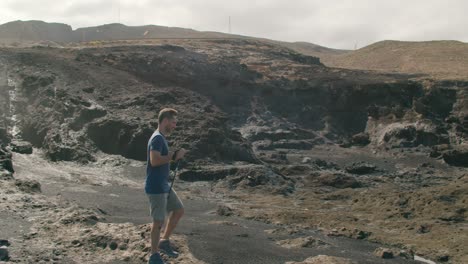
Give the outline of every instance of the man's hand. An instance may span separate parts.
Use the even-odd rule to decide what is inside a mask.
[[[178,150],[176,154],[175,161],[177,161],[183,158],[187,152],[188,151],[183,148],[182,148]]]

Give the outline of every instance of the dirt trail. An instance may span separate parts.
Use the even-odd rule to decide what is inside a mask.
[[[271,230],[282,230],[286,226],[278,226],[250,220],[234,216],[221,216],[216,213],[217,205],[227,202],[216,198],[214,194],[210,192],[210,184],[202,182],[189,183],[178,180],[176,187],[186,206],[186,215],[175,233],[187,236],[188,246],[193,255],[198,259],[207,263],[283,263],[287,261],[301,261],[308,257],[323,254],[344,257],[363,263],[417,263],[403,259],[381,260],[371,253],[380,245],[346,238],[328,237],[314,230],[303,230],[297,234],[287,235]],[[143,163],[127,165],[127,169],[104,167],[100,169],[68,163],[51,163],[43,159],[37,154],[29,155],[15,154],[16,179],[26,179],[33,177],[42,183],[42,194],[51,197],[60,196],[62,200],[71,202],[92,210],[98,210],[104,213],[104,222],[115,223],[131,223],[137,225],[148,223],[149,221],[146,197],[142,191],[143,173]],[[274,242],[305,236],[312,237],[327,244],[323,247],[317,247],[289,249],[280,246]],[[121,173],[134,172],[127,178]],[[115,182],[107,184],[113,176]],[[81,172],[76,171],[81,168]]]

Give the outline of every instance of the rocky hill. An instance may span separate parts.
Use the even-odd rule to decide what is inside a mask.
[[[49,23],[41,21],[36,21],[14,21],[0,25],[0,43],[33,43],[39,41],[50,41],[63,43],[74,42],[99,41],[116,40],[146,39],[157,38],[249,38],[249,37],[213,32],[205,32],[182,28],[151,25],[139,26],[128,26],[116,23],[92,27],[80,28],[72,30],[71,26],[60,23]]]
[[[313,56],[321,58],[326,58],[332,56],[336,56],[346,54],[352,52],[349,50],[333,49],[307,42],[277,42],[277,43],[303,54],[311,56]]]
[[[338,55],[329,55],[321,56],[322,60],[327,66],[352,69],[374,70],[384,72],[396,72],[412,74],[426,74],[436,78],[447,79],[468,79],[468,43],[456,41],[438,41],[416,42],[394,41],[381,41],[352,52]]]
[[[205,39],[230,39],[230,38],[262,41],[286,47],[303,54],[317,57],[342,54],[349,51],[332,49],[306,42],[285,42],[239,35],[216,32],[197,31],[192,29],[152,25],[138,26],[128,26],[116,23],[90,27],[80,28],[73,30],[69,25],[57,23],[48,23],[41,21],[13,21],[0,26],[0,44],[9,45],[13,44],[17,46],[43,45],[48,46],[62,46],[72,42],[106,41],[117,40],[139,40],[158,38],[163,38],[176,39],[180,38]]]
[[[46,40],[60,42],[66,42],[70,41],[73,33],[71,26],[65,24],[57,23],[48,23],[41,21],[14,21],[0,25],[0,42],[14,42],[37,41]]]

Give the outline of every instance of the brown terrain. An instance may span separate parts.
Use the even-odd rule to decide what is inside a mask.
[[[468,263],[467,201],[468,195],[468,76],[464,58],[467,44],[456,42],[431,42],[425,43],[381,42],[356,51],[339,51],[305,43],[283,43],[253,38],[212,35],[202,37],[187,29],[166,29],[168,35],[157,34],[147,39],[139,39],[149,28],[118,25],[73,30],[65,25],[36,22],[14,22],[0,26],[0,39],[5,40],[0,52],[0,165],[0,260],[19,263],[146,263],[149,249],[149,219],[143,189],[146,142],[155,128],[157,112],[167,106],[179,109],[178,131],[170,138],[172,148],[184,147],[190,150],[182,165],[175,186],[187,207],[186,215],[174,237],[174,243],[182,255],[169,263],[422,263]],[[86,31],[86,41],[79,43],[75,33]],[[24,27],[26,33],[14,35],[18,27]]]
[[[318,55],[324,64],[331,67],[335,67],[351,69],[371,70],[383,72],[393,72],[413,74],[420,74],[439,79],[462,79],[466,80],[468,77],[468,43],[456,41],[438,41],[416,42],[392,41],[381,41],[354,51],[341,54],[327,52],[322,55]]]

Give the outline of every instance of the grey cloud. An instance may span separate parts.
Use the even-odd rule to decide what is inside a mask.
[[[0,24],[16,19],[27,20],[38,19],[50,22],[61,22],[69,24],[74,28],[118,22],[119,2],[121,22],[128,25],[154,24],[167,26],[191,28],[202,31],[228,31],[228,17],[231,16],[232,33],[289,41],[306,41],[334,48],[353,49],[356,42],[361,47],[380,40],[391,39],[408,40],[455,39],[468,42],[468,32],[464,29],[468,23],[468,17],[463,12],[468,9],[468,2],[460,0],[415,0],[411,1],[395,0],[391,1],[365,0],[337,0],[333,1],[305,0],[286,1],[274,0],[247,0],[227,1],[205,0],[73,0],[65,1],[38,0],[1,0],[0,5]]]

